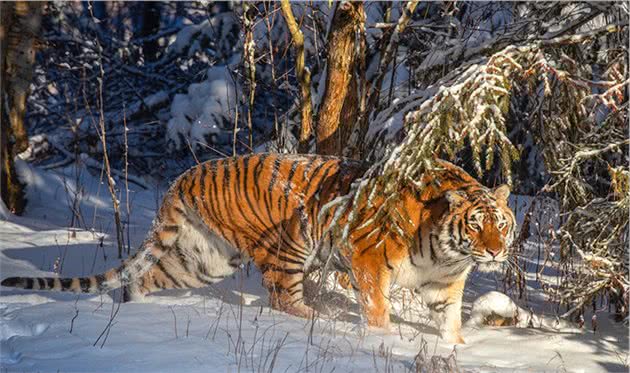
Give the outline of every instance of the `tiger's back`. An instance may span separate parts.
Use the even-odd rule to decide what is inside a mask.
[[[302,302],[302,282],[304,273],[313,261],[324,230],[323,223],[318,221],[318,213],[323,205],[337,196],[348,192],[351,182],[362,174],[365,168],[358,162],[331,157],[296,155],[261,154],[206,162],[192,168],[175,181],[165,198],[155,223],[152,241],[168,251],[168,255],[164,257],[135,284],[132,293],[141,294],[172,287],[198,287],[210,284],[232,273],[246,257],[254,262],[262,272],[265,286],[271,290],[272,306],[307,317],[310,311]]]

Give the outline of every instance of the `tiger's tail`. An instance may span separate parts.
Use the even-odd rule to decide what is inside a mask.
[[[84,293],[101,294],[127,285],[142,277],[166,253],[165,249],[160,245],[153,242],[145,242],[142,249],[122,263],[120,267],[111,269],[103,273],[85,277],[64,278],[48,277],[12,277],[4,279],[0,284],[2,287],[10,287],[23,289],[66,292]]]

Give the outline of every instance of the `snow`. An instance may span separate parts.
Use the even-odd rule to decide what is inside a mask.
[[[187,94],[175,94],[171,107],[171,117],[167,125],[167,140],[170,150],[195,149],[228,138],[231,129],[227,128],[234,117],[234,110],[237,104],[237,94],[240,90],[232,78],[228,66],[222,65],[212,67],[207,70],[207,78],[204,82],[191,84],[188,88]]]
[[[520,328],[525,328],[531,325],[541,328],[545,328],[555,330],[569,330],[577,327],[568,321],[543,315],[538,315],[519,306],[509,297],[502,293],[495,291],[491,291],[481,296],[474,301],[472,306],[470,318],[467,324],[473,327],[482,327],[488,324],[487,319],[494,316],[506,320],[510,320],[510,325],[514,325]]]
[[[255,371],[415,371],[414,361],[421,348],[426,351],[425,361],[430,361],[432,355],[446,357],[453,353],[453,345],[440,341],[423,305],[407,291],[392,291],[394,311],[391,331],[365,329],[352,293],[342,289],[327,290],[322,296],[321,305],[342,316],[319,318],[313,322],[271,310],[257,270],[252,266],[214,286],[202,289],[166,291],[147,297],[143,303],[117,303],[119,292],[101,296],[29,291],[2,288],[0,298],[0,366],[6,372],[210,372]],[[29,182],[29,203],[25,216],[13,216],[0,222],[0,277],[50,274],[55,271],[65,276],[95,273],[118,265],[108,196],[98,178],[81,169],[78,185],[73,183],[77,170],[70,168],[49,172],[20,162],[19,174]],[[565,371],[580,372],[627,371],[628,355],[627,328],[610,320],[603,311],[598,314],[598,331],[592,332],[588,323],[583,330],[562,326],[557,331],[548,328],[490,327],[475,322],[479,316],[489,312],[508,313],[523,307],[495,292],[501,285],[494,275],[474,272],[465,289],[464,320],[473,320],[465,324],[463,333],[466,345],[456,345],[455,358],[461,370],[474,372]],[[136,248],[149,226],[161,191],[133,190],[132,246]],[[63,183],[68,185],[67,190],[82,190],[80,204],[88,226],[69,229],[71,198]],[[539,291],[529,281],[530,305],[537,314],[546,310]],[[512,203],[521,222],[531,199],[514,195]],[[527,242],[525,257],[535,258],[536,242]]]

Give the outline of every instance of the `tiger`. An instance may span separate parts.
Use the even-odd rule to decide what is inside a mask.
[[[464,343],[461,333],[461,313],[464,284],[472,268],[476,266],[483,270],[496,269],[508,259],[516,225],[514,215],[508,206],[509,186],[502,185],[494,189],[486,188],[462,169],[446,161],[436,160],[436,166],[418,182],[400,186],[397,208],[405,223],[401,228],[412,240],[387,232],[393,229],[389,219],[379,226],[357,223],[342,246],[328,228],[334,216],[335,208],[322,215],[323,208],[337,198],[349,194],[353,183],[361,178],[369,167],[363,162],[332,156],[261,153],[207,161],[191,168],[174,181],[165,196],[149,232],[137,252],[117,267],[100,274],[82,278],[38,278],[12,277],[1,281],[2,286],[38,290],[70,291],[85,293],[104,293],[123,286],[128,301],[142,301],[146,295],[163,289],[204,287],[216,283],[251,261],[260,270],[264,287],[268,290],[270,307],[303,318],[315,318],[316,312],[304,299],[304,279],[311,273],[332,260],[333,269],[348,276],[369,327],[389,329],[390,319],[389,289],[395,284],[418,292],[429,309],[443,339],[453,343]],[[386,197],[377,195],[368,205],[366,200],[359,201],[365,208],[361,218],[367,223]],[[349,212],[344,211],[340,221],[347,221]]]

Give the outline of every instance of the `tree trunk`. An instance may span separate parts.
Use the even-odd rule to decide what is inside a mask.
[[[0,113],[2,170],[1,175],[0,194],[8,209],[15,213],[19,214],[23,211],[25,203],[23,192],[23,186],[17,178],[14,165],[14,159],[17,154],[25,150],[28,146],[28,137],[24,120],[26,109],[26,103],[32,78],[32,67],[35,61],[36,39],[39,32],[43,3],[37,2],[18,1],[13,3],[9,2],[0,2],[0,69],[1,77],[0,94],[1,98]]]
[[[358,94],[358,85],[355,74],[356,55],[355,50],[357,45],[356,30],[365,24],[365,15],[362,3],[346,2],[339,5],[334,14],[328,40],[327,72],[326,85],[319,113],[319,118],[317,124],[317,154],[340,155],[348,140],[353,124],[357,120],[359,99]]]
[[[148,37],[154,35],[160,30],[161,6],[160,2],[154,1],[147,1],[142,3],[142,21],[140,35],[142,37]],[[157,61],[159,48],[158,39],[151,39],[143,41],[143,53],[145,61],[150,62]]]

